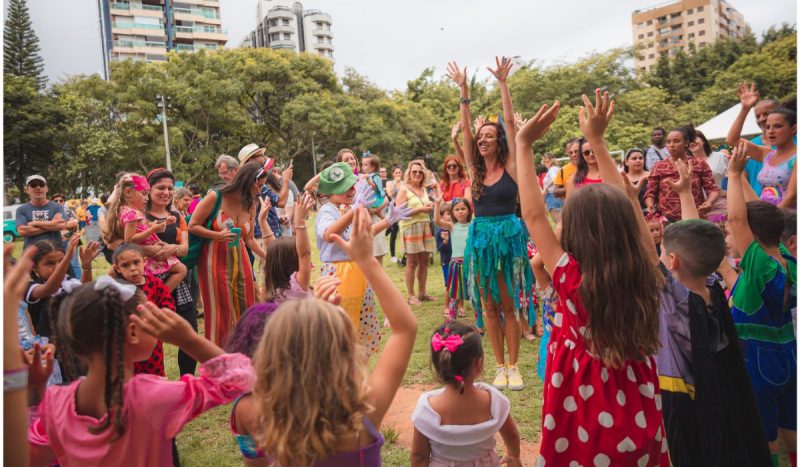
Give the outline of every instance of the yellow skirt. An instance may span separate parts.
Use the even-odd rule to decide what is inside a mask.
[[[331,263],[323,263],[321,267],[321,277],[334,276],[342,280],[337,290],[341,300],[340,305],[347,313],[356,330],[359,341],[366,349],[369,355],[377,353],[379,349],[380,335],[380,330],[374,294],[365,277],[354,261],[342,261]]]

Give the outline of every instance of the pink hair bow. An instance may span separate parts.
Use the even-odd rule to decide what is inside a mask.
[[[432,338],[431,342],[432,348],[435,352],[439,351],[443,348],[445,348],[452,353],[456,351],[459,346],[463,343],[461,336],[457,335],[451,335],[443,339],[437,332]]]

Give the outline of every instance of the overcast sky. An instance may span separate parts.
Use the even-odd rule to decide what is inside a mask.
[[[575,0],[554,2],[515,0],[482,1],[468,0],[410,0],[392,1],[360,0],[306,0],[305,8],[322,10],[332,15],[336,66],[339,76],[346,66],[351,66],[385,89],[404,88],[407,81],[416,77],[426,67],[435,66],[438,74],[443,74],[448,60],[454,59],[473,70],[493,64],[494,54],[519,55],[524,60],[538,60],[548,63],[574,60],[592,52],[632,44],[631,12],[654,5],[647,0]],[[34,27],[40,39],[46,74],[52,82],[73,74],[102,72],[97,0],[28,0]],[[729,0],[742,14],[757,36],[772,25],[787,21],[795,23],[797,16],[797,0]],[[222,23],[230,38],[227,47],[236,47],[247,33],[256,26],[255,0],[221,0]]]

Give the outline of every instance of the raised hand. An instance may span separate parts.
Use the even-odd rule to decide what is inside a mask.
[[[293,161],[291,161],[288,167],[282,172],[283,183],[288,183],[293,177]]]
[[[31,392],[41,394],[53,370],[54,362],[55,346],[51,344],[47,344],[44,349],[40,347],[40,343],[34,343],[34,346],[30,353],[21,350],[23,360],[28,367],[28,386]],[[44,357],[44,365],[41,363]]]
[[[612,118],[615,105],[614,101],[609,99],[609,95],[607,91],[603,93],[601,99],[601,92],[598,87],[595,92],[595,105],[593,105],[587,96],[583,94],[582,98],[584,105],[579,110],[579,120],[580,128],[585,137],[589,140],[602,137]]]
[[[307,193],[304,193],[300,199],[295,205],[294,218],[295,216],[295,224],[305,223],[308,214],[312,209],[315,203],[314,197]]]
[[[101,247],[99,242],[91,242],[85,247],[79,247],[79,257],[81,265],[83,268],[87,269],[91,268],[93,260],[99,255],[101,251]]]
[[[520,113],[518,112],[514,112],[514,120],[515,126],[517,130],[521,129],[527,121],[527,119],[523,119]]]
[[[448,63],[447,72],[447,76],[452,80],[460,87],[467,87],[467,79],[466,66],[462,70],[456,62],[452,61]]]
[[[389,206],[387,213],[386,221],[391,225],[393,225],[402,220],[408,219],[411,215],[412,209],[407,206],[407,203],[403,203],[402,205],[398,206],[393,205],[393,204]]]
[[[482,115],[478,115],[474,120],[473,124],[475,133],[477,133],[480,129],[486,122],[485,117]]]
[[[453,126],[451,132],[451,139],[456,139],[461,129],[461,122],[459,119]]]
[[[513,65],[510,58],[504,57],[495,57],[496,63],[496,68],[494,69],[487,67],[487,69],[498,81],[502,82],[506,81],[507,78]]]
[[[357,183],[356,186],[356,192],[354,196],[353,206],[352,204],[353,209],[359,209],[357,208],[367,207],[373,203],[375,195],[371,187],[366,183]]]
[[[314,297],[338,305],[341,303],[341,296],[337,294],[337,289],[342,280],[334,276],[329,276],[325,277],[321,277],[314,283],[313,290]]]
[[[746,152],[747,143],[743,140],[740,140],[736,147],[735,146],[728,164],[728,168],[727,172],[729,177],[741,175],[748,159]]]
[[[672,190],[678,193],[684,192],[690,190],[691,170],[687,163],[680,159],[674,162],[679,178],[677,181],[669,180],[665,180]]]
[[[361,207],[355,210],[353,221],[351,225],[351,231],[349,240],[345,241],[340,235],[336,234],[331,235],[332,240],[353,260],[357,262],[361,261],[374,260],[373,249],[373,236],[371,232],[371,218],[366,208]]]
[[[637,183],[631,182],[629,178],[625,172],[622,172],[621,175],[624,183],[625,189],[626,194],[628,195],[629,199],[633,200],[638,198],[638,192],[639,194],[641,180]]]
[[[130,320],[137,324],[145,332],[163,341],[180,347],[185,342],[187,338],[192,336],[194,332],[188,322],[175,312],[166,308],[159,308],[153,303],[148,301],[138,306],[139,315],[133,314],[130,316]]]
[[[70,238],[68,242],[65,258],[72,258],[79,244],[81,237],[81,233],[75,232]]]
[[[753,108],[759,100],[759,92],[757,91],[755,83],[751,82],[748,87],[748,82],[741,82],[738,88],[737,95],[743,107],[748,108]]]
[[[541,138],[548,130],[557,117],[560,107],[560,101],[555,101],[552,106],[548,108],[548,104],[544,104],[535,115],[526,121],[525,125],[517,132],[516,139],[517,143],[529,146],[535,141]]]

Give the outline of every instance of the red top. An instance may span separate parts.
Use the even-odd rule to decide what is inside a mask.
[[[448,202],[455,198],[463,198],[465,194],[465,190],[472,184],[467,178],[462,178],[456,182],[450,182],[448,185],[443,179],[440,183],[440,186],[443,197],[443,201]]]
[[[568,465],[575,463],[582,465],[670,466],[661,409],[661,397],[655,360],[651,355],[643,361],[627,361],[619,368],[611,368],[589,353],[584,338],[589,317],[583,306],[579,291],[582,279],[579,264],[571,255],[564,253],[552,275],[554,288],[558,295],[558,305],[553,320],[543,393],[541,455],[545,461],[543,465]]]
[[[672,158],[669,158],[656,163],[650,172],[645,198],[653,198],[658,211],[671,221],[681,220],[681,211],[679,194],[671,189],[667,181],[677,182],[679,177]],[[691,190],[692,196],[697,206],[704,203],[709,194],[718,190],[713,178],[711,170],[705,161],[690,157],[687,161],[691,169]]]
[[[145,284],[138,286],[144,293],[149,301],[161,308],[168,308],[175,311],[175,302],[169,290],[160,278],[150,275],[145,275]],[[151,355],[147,360],[134,363],[134,374],[150,374],[165,377],[164,356],[162,341],[158,340]]]

